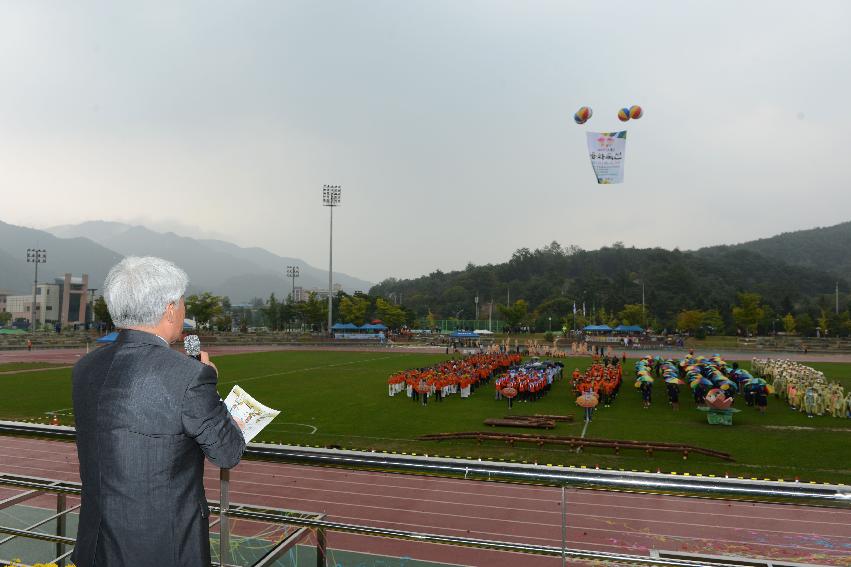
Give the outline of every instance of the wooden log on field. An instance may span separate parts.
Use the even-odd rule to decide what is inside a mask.
[[[509,419],[489,418],[484,421],[484,424],[494,427],[516,427],[542,429],[553,429],[555,426],[555,422],[550,420],[544,420],[538,419],[534,420],[530,419]]]

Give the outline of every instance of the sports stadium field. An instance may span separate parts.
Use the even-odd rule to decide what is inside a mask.
[[[456,441],[426,442],[415,438],[428,433],[495,430],[483,425],[483,419],[507,415],[507,402],[494,400],[493,384],[481,387],[465,400],[454,394],[441,403],[432,401],[424,407],[403,395],[388,396],[387,377],[395,371],[430,365],[447,357],[441,355],[405,354],[382,351],[364,353],[291,351],[228,355],[213,358],[220,371],[220,392],[223,398],[235,383],[264,403],[283,412],[256,441],[380,450],[445,456],[474,457],[608,468],[738,476],[828,482],[851,483],[851,420],[828,417],[808,418],[771,396],[767,414],[761,415],[738,400],[736,406],[743,410],[734,416],[733,427],[707,425],[705,413],[696,410],[687,386],[682,387],[680,412],[670,410],[661,379],[654,384],[652,408],[643,409],[640,396],[630,380],[633,360],[627,362],[624,386],[612,407],[599,409],[585,432],[585,437],[684,443],[731,453],[735,463],[693,453],[686,461],[679,453],[656,453],[651,457],[638,450],[584,449],[580,452],[556,445],[511,447],[495,442]],[[60,368],[1,374],[0,419],[25,419],[45,422],[53,411],[61,416],[62,424],[73,424],[70,396],[70,368]],[[539,402],[515,403],[511,414],[574,414],[576,423],[560,423],[551,431],[499,428],[499,432],[532,432],[563,436],[581,436],[584,424],[567,381],[563,379]],[[851,363],[812,363],[814,367],[851,389]],[[566,371],[589,365],[590,359],[568,358]]]

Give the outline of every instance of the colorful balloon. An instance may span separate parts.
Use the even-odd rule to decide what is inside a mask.
[[[623,122],[627,122],[630,118],[630,109],[628,108],[623,108],[618,111],[618,118]]]
[[[591,107],[583,106],[575,113],[574,118],[577,124],[582,124],[586,122],[593,114]]]
[[[640,119],[643,115],[643,110],[639,105],[634,105],[629,108],[629,117],[633,119]]]

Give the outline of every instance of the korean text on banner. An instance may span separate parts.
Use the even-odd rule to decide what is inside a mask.
[[[624,166],[626,135],[626,130],[612,133],[586,132],[591,164],[599,184],[607,184],[622,183],[624,174],[623,170]]]

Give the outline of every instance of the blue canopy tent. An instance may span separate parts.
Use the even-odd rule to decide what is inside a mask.
[[[335,337],[339,339],[368,340],[384,340],[384,332],[388,327],[378,324],[366,324],[359,326],[352,323],[338,323],[331,326]]]
[[[590,332],[611,332],[612,328],[607,325],[589,325],[585,327],[584,326],[583,331]]]
[[[644,331],[643,327],[636,325],[620,325],[614,328],[614,332],[631,333],[640,333]]]
[[[116,341],[119,333],[114,331],[104,336],[97,339],[96,342],[99,343],[111,343]]]

